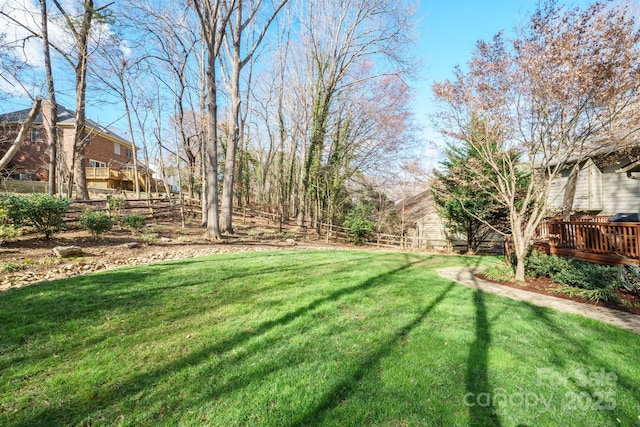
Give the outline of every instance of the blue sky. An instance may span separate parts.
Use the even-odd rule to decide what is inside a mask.
[[[417,30],[417,48],[416,55],[421,62],[420,73],[417,79],[412,83],[416,92],[414,107],[415,117],[422,130],[423,148],[416,154],[427,170],[437,166],[439,150],[438,144],[439,136],[431,126],[429,116],[434,110],[430,87],[434,81],[441,81],[452,77],[452,71],[457,64],[463,67],[469,59],[476,43],[480,39],[487,40],[503,29],[507,35],[513,34],[513,28],[526,20],[536,6],[538,0],[420,0],[417,15],[419,22]],[[107,125],[120,116],[114,107],[94,100],[88,100],[87,113],[90,118]],[[584,6],[592,2],[587,0],[566,0],[567,4]],[[115,125],[116,131],[124,136],[126,127],[123,119]],[[17,101],[22,109],[30,106],[30,100]],[[73,103],[72,91],[69,96],[58,101]],[[0,4],[11,2],[16,0],[0,0]],[[7,105],[0,106],[2,112],[6,111]],[[30,4],[30,0],[21,0]]]
[[[419,54],[423,59],[424,63],[422,74],[415,86],[416,91],[415,112],[417,121],[423,128],[423,135],[425,142],[423,166],[430,169],[438,164],[438,134],[431,126],[428,116],[434,112],[430,88],[433,82],[445,80],[454,76],[452,72],[456,64],[465,67],[478,40],[488,40],[503,29],[506,35],[512,35],[514,27],[526,21],[537,5],[537,0],[492,0],[488,1],[472,0],[442,1],[444,0],[421,0],[418,12],[420,21],[418,46]],[[580,1],[567,1],[566,4],[585,6],[593,2],[582,0]]]

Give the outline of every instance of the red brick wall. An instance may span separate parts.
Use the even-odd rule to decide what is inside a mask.
[[[37,141],[31,141],[31,131],[6,169],[13,170],[17,173],[35,173],[38,180],[48,180],[48,166],[49,152],[47,143],[43,131],[41,133],[41,140]],[[17,127],[13,127],[2,131],[2,135],[0,138],[0,158],[4,155],[14,140],[17,134]]]
[[[120,144],[120,155],[115,154],[114,142],[107,139],[100,135],[97,134],[92,136],[90,144],[85,147],[85,156],[86,166],[89,166],[89,160],[94,160],[103,162],[114,167],[119,167],[124,164],[132,162],[132,158],[126,157],[126,150],[128,147]]]
[[[16,173],[35,173],[38,180],[48,180],[48,170],[49,152],[44,130],[41,130],[41,141],[32,142],[30,133],[9,165],[10,170],[15,168]],[[128,146],[120,145],[120,155],[115,154],[114,142],[98,134],[94,134],[91,139],[91,143],[85,147],[85,166],[89,167],[89,160],[96,160],[117,168],[125,164],[132,162],[132,158],[126,156]],[[67,158],[67,164],[70,165],[74,131],[73,127],[59,127],[60,141]],[[0,131],[0,157],[6,152],[17,134],[17,126]]]

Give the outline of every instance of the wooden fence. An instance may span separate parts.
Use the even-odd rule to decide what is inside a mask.
[[[364,243],[366,246],[408,249],[413,250],[432,250],[466,252],[466,242],[456,241],[427,239],[423,237],[398,234],[371,233]],[[267,206],[253,206],[234,208],[234,216],[239,223],[245,224],[254,217],[267,221],[269,225],[278,226],[281,231],[285,229],[291,230],[299,226],[296,219],[287,217],[273,210]],[[306,221],[302,227],[308,230],[315,230],[318,236],[324,237],[325,241],[348,242],[349,238],[348,229],[337,225],[322,222],[314,224]],[[503,254],[503,240],[489,239],[481,247],[481,253],[497,254]],[[186,205],[200,206],[199,201],[195,200],[185,200]]]
[[[147,219],[158,219],[163,218],[180,219],[179,199],[170,199],[164,198],[162,199],[128,199],[124,200],[124,205],[118,213],[122,215],[137,213],[144,215]],[[75,226],[82,212],[89,208],[93,210],[108,211],[108,207],[107,200],[103,199],[99,200],[76,200],[72,201],[71,206],[65,217],[65,223],[69,226]]]
[[[322,238],[327,242],[349,242],[348,228],[322,222],[314,225],[308,222],[299,227],[296,219],[287,217],[264,206],[254,206],[252,207],[234,207],[234,223],[246,225],[257,219],[266,222],[268,226],[277,227],[280,231],[297,232],[303,234],[311,232]],[[435,241],[416,236],[403,235],[397,234],[371,233],[364,244],[371,247],[408,249],[413,250],[434,250],[464,252],[467,247],[459,243],[455,244],[450,241]],[[149,219],[170,218],[174,220],[180,220],[180,200],[175,198],[153,199],[125,199],[124,205],[119,213],[125,215],[132,213],[140,213]],[[73,201],[70,209],[64,218],[67,226],[74,227],[83,211],[88,208],[95,210],[107,210],[107,199],[81,201]],[[185,198],[182,203],[182,207],[185,217],[199,220],[201,213],[201,204],[199,200]],[[494,254],[502,254],[502,243],[494,240],[486,242],[482,252]]]

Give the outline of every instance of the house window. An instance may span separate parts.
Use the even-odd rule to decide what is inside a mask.
[[[132,150],[128,148],[127,147],[125,153],[127,158],[132,158]]]
[[[40,128],[32,128],[31,131],[31,141],[34,142],[38,142],[42,140],[42,129]]]
[[[117,143],[115,143],[114,146],[114,152],[116,155],[120,155],[121,153],[121,146]]]
[[[94,160],[89,160],[89,166],[94,168],[99,167],[103,168],[106,167],[106,163]]]

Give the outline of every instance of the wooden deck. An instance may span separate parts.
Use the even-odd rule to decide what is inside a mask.
[[[130,170],[121,170],[116,168],[106,167],[85,167],[86,177],[90,186],[97,184],[105,188],[119,188],[128,190],[132,190],[135,186],[134,172]],[[146,187],[146,174],[140,168],[138,175],[141,188],[142,187]]]
[[[559,219],[550,219],[540,225],[545,228],[538,235],[545,235],[549,253],[554,255],[575,257],[599,264],[616,265],[627,263],[640,265],[640,223],[632,222],[624,223],[620,222],[614,223],[606,222],[607,217],[597,217],[587,218],[583,217],[569,221],[563,221]]]

